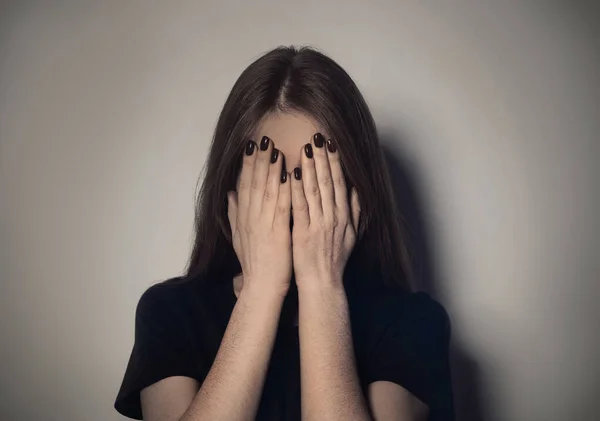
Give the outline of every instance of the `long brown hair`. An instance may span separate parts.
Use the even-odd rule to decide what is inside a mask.
[[[186,275],[191,278],[211,278],[222,274],[230,278],[242,270],[231,243],[231,230],[227,216],[227,192],[235,189],[242,161],[244,146],[263,117],[272,112],[300,112],[313,118],[324,127],[337,144],[348,186],[356,186],[361,205],[361,216],[358,231],[358,239],[346,267],[371,275],[366,277],[374,282],[379,281],[388,286],[398,286],[406,290],[412,290],[410,261],[401,228],[401,218],[394,199],[387,167],[379,142],[375,124],[366,102],[351,78],[336,62],[312,48],[279,47],[261,56],[244,70],[234,85],[223,107],[216,126],[197,199],[195,222],[195,240]]]

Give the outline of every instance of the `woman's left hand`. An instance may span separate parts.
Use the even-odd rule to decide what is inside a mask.
[[[313,136],[312,142],[305,145],[302,150],[301,168],[295,168],[292,178],[292,210],[293,218],[292,243],[293,265],[298,288],[328,286],[342,286],[344,269],[356,241],[360,209],[359,199],[356,189],[352,187],[349,207],[346,185],[338,151],[331,139],[326,142],[322,134],[318,133]]]

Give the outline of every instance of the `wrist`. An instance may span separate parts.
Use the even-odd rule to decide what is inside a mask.
[[[249,281],[251,282],[245,282],[240,291],[240,298],[244,297],[245,300],[254,301],[254,300],[263,302],[266,301],[283,301],[285,298],[289,289],[289,286],[285,287],[280,286],[269,288],[262,285],[256,285],[256,283]]]
[[[297,281],[298,295],[301,296],[308,296],[315,297],[332,298],[341,296],[345,296],[345,290],[342,278],[336,278],[330,277],[326,279],[314,279]]]
[[[336,324],[343,321],[347,316],[349,311],[349,305],[346,293],[342,283],[325,283],[305,286],[304,288],[298,287],[299,325],[312,326],[318,330],[322,330],[318,326],[322,327]]]

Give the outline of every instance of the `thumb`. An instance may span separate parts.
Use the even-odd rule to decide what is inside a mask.
[[[231,229],[232,237],[236,231],[237,227],[237,213],[238,209],[237,204],[237,191],[230,191],[227,193],[228,205],[228,217]]]
[[[360,203],[357,190],[355,187],[352,187],[351,192],[351,206],[352,220],[354,228],[356,233],[358,233],[358,227],[361,209],[360,208]]]

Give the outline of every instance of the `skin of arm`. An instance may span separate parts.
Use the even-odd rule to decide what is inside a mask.
[[[371,412],[363,395],[356,368],[348,304],[342,279],[345,265],[356,241],[360,212],[360,202],[356,188],[352,187],[350,197],[348,197],[341,161],[333,140],[329,139],[325,148],[325,138],[320,132],[313,136],[311,143],[304,145],[300,153],[302,169],[292,182],[292,204],[294,218],[293,235],[293,259],[299,298],[299,325],[301,369],[302,421],[338,420],[415,421],[421,419],[423,405],[403,387],[390,382],[374,382],[369,387],[369,400]]]
[[[403,388],[395,383],[384,381],[370,383],[368,392],[370,411],[361,389],[355,362],[347,298],[341,281],[334,282],[325,281],[312,284],[321,286],[312,290],[299,289],[299,325],[301,364],[302,414],[303,421],[329,420],[382,421],[412,421],[425,420],[428,412],[426,405]]]
[[[359,382],[354,357],[347,299],[343,287],[334,286],[333,282],[318,282],[312,285],[322,285],[309,291],[299,288],[299,328],[301,365],[302,417],[303,421],[322,420],[372,420],[369,413]]]
[[[181,377],[171,377],[158,382],[141,391],[141,402],[144,419],[152,421],[238,421],[253,420],[256,416],[277,332],[282,306],[290,285],[292,266],[290,222],[291,212],[290,184],[283,169],[284,155],[274,148],[274,144],[267,136],[263,136],[259,146],[251,139],[246,144],[242,165],[235,191],[227,191],[227,213],[232,235],[232,245],[240,263],[243,276],[243,284],[212,366],[200,387],[195,380]]]
[[[279,293],[270,293],[250,288],[244,288],[241,292],[232,314],[214,362],[206,378],[198,391],[198,381],[185,377],[171,377],[160,381],[142,390],[141,398],[144,420],[155,421],[226,421],[254,420],[258,407],[275,338],[284,296]]]

